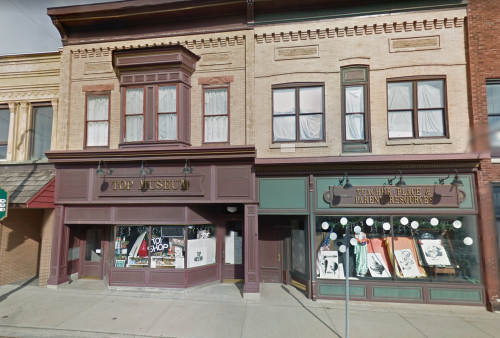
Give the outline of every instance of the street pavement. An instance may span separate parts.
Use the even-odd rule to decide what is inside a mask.
[[[300,290],[279,284],[261,284],[260,299],[243,299],[240,284],[217,284],[186,293],[151,291],[110,290],[105,287],[102,281],[79,280],[56,290],[40,288],[28,284],[0,286],[0,338],[7,337],[125,337],[129,338],[158,337],[250,338],[263,337],[323,337],[343,338],[345,333],[345,303],[341,301],[310,301]],[[481,307],[356,302],[350,303],[350,337],[406,337],[442,337],[465,338],[500,337],[500,314],[488,312]]]

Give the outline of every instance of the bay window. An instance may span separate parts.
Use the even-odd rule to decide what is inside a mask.
[[[125,91],[125,142],[143,141],[144,123],[144,88],[127,88]]]
[[[103,94],[87,94],[86,128],[86,140],[85,147],[107,147],[109,144],[109,106],[110,102],[109,97],[109,93]]]
[[[177,86],[158,86],[158,104],[157,108],[158,122],[158,131],[157,140],[177,140]]]
[[[204,143],[225,142],[229,142],[229,88],[225,87],[223,88],[204,88]]]
[[[389,138],[406,138],[447,137],[444,79],[429,79],[406,81],[390,81],[388,84],[388,120]]]
[[[307,85],[296,86],[293,88],[284,88],[280,85],[273,88],[273,142],[319,141],[324,139],[324,133],[323,129],[324,121],[324,85]]]

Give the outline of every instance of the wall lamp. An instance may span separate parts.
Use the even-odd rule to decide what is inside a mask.
[[[112,175],[114,169],[108,169],[105,161],[101,160],[100,159],[98,166],[98,167],[96,171],[96,175]],[[107,173],[103,170],[101,168],[101,162],[104,162],[105,169],[109,171]]]
[[[154,168],[148,166],[148,165],[147,161],[143,160],[141,165],[141,169],[139,173],[139,175],[144,176],[148,174],[150,174],[153,172]],[[144,162],[146,162],[146,168],[148,168],[149,172],[149,173],[144,169]]]
[[[351,184],[349,179],[347,173],[344,173],[342,179],[339,180],[339,185],[343,186],[344,189],[348,189],[348,190],[353,188],[353,185]],[[345,185],[344,182],[344,178],[345,180]]]
[[[391,185],[392,185],[394,180],[396,179],[398,173],[399,171],[400,177],[399,181],[395,184],[395,186],[401,188],[405,188],[407,186],[404,180],[403,179],[402,171],[398,170],[395,175],[394,178],[390,179],[388,179],[388,184]]]
[[[451,185],[455,187],[459,187],[464,185],[462,181],[460,179],[458,175],[458,170],[456,169],[452,169],[454,170],[451,170],[446,178],[439,178],[439,182],[442,186],[444,184],[445,180],[449,178],[452,172],[455,171],[455,176],[452,182],[451,181]]]
[[[188,166],[188,161],[186,158],[185,166],[182,171],[182,174],[189,174],[193,172],[194,171],[194,167],[189,165]]]

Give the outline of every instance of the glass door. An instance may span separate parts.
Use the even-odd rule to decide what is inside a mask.
[[[85,228],[85,249],[83,262],[82,275],[83,278],[89,278],[102,279],[103,261],[103,248],[102,244],[103,236],[103,228],[99,226],[93,226]]]
[[[225,225],[225,236],[223,250],[223,260],[222,271],[223,281],[231,283],[242,282],[244,278],[243,261],[243,220],[228,220]]]

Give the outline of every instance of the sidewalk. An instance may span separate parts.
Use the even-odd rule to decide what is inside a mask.
[[[261,300],[243,300],[239,284],[222,284],[208,287],[185,294],[107,290],[101,281],[78,280],[72,284],[56,290],[20,285],[9,285],[0,287],[0,337],[205,337],[209,338],[234,337],[332,337],[337,338],[344,337],[345,327],[345,304],[341,301],[311,301],[295,288],[278,284],[261,284]],[[489,313],[483,308],[477,307],[351,302],[350,337],[434,337],[475,338],[500,336],[500,314]]]

